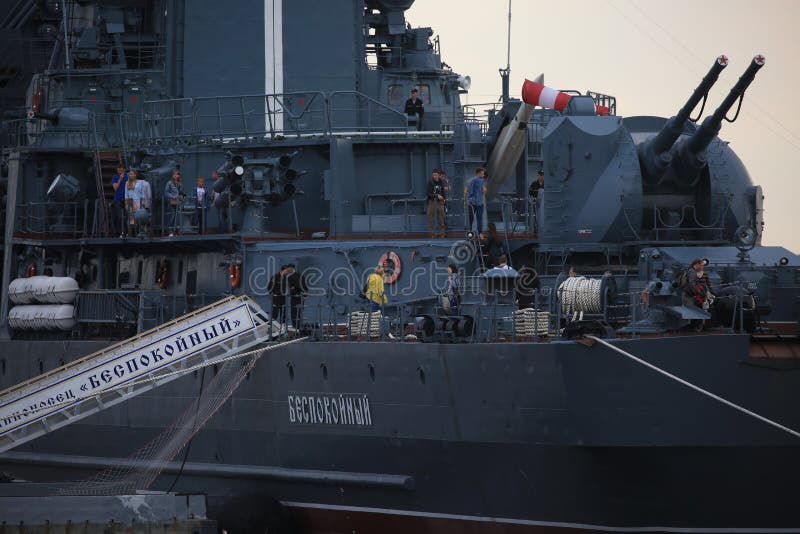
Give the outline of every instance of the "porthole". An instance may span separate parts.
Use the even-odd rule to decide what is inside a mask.
[[[426,381],[425,371],[423,366],[418,366],[417,369],[419,377],[420,383],[424,385]]]
[[[327,364],[323,362],[320,366],[322,370],[322,375],[324,380],[327,380],[328,378],[328,369]]]
[[[376,371],[375,366],[372,362],[368,365],[369,373],[370,377],[373,382],[375,382]]]
[[[288,362],[287,364],[288,372],[290,380],[294,380],[295,373],[294,368],[294,366],[292,362]]]

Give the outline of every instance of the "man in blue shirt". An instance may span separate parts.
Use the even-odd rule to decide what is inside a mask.
[[[117,235],[119,233],[122,238],[125,234],[126,225],[125,220],[125,192],[128,179],[128,175],[125,171],[124,166],[118,164],[117,173],[112,178],[112,186],[114,190],[114,198],[112,206],[112,210],[111,227],[112,235]]]
[[[467,206],[469,217],[469,230],[471,231],[474,219],[477,223],[477,231],[478,235],[483,234],[483,224],[484,196],[487,190],[485,183],[485,168],[479,167],[476,171],[475,175],[472,180],[468,183],[464,190],[464,199]]]

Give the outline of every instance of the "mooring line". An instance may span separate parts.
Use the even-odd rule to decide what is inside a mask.
[[[725,399],[700,387],[670,373],[602,339],[591,335],[587,335],[584,337],[595,341],[634,361],[651,369],[696,391],[730,407],[799,438],[800,438],[800,432],[794,430]]]

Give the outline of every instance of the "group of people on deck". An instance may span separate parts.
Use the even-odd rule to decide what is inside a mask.
[[[432,177],[427,186],[427,203],[426,210],[428,226],[429,237],[445,237],[446,233],[447,196],[451,189],[445,170],[435,169],[432,172]],[[478,236],[483,234],[483,217],[485,201],[484,196],[486,192],[485,169],[481,167],[476,170],[475,175],[464,188],[463,197],[464,203],[469,219],[469,229],[476,227]]]
[[[119,165],[111,180],[114,193],[111,216],[111,235],[119,235],[121,239],[130,236],[150,237],[151,233],[151,223],[153,208],[153,197],[151,184],[135,169],[126,169],[123,165]],[[167,224],[164,232],[170,237],[180,233],[182,225],[181,219],[187,195],[184,190],[180,169],[175,168],[164,187],[164,207]],[[196,181],[190,200],[193,205],[191,225],[201,234],[206,232],[208,210],[220,195],[205,187],[205,177],[199,176]],[[228,219],[227,206],[218,207],[219,232],[225,232],[228,228]],[[214,171],[212,177],[217,180],[218,174]]]

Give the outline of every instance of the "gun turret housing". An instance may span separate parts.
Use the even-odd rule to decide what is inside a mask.
[[[701,100],[706,98],[710,89],[717,81],[721,72],[728,65],[728,58],[724,55],[720,55],[684,105],[675,116],[671,117],[657,134],[639,146],[639,156],[645,181],[652,184],[656,183],[664,174],[672,162],[672,156],[670,150],[682,133],[691,113]]]
[[[706,149],[719,132],[723,119],[732,122],[736,119],[727,119],[726,116],[731,107],[739,100],[743,98],[744,93],[754,79],[757,72],[765,63],[765,57],[759,54],[754,57],[751,63],[724,100],[711,116],[707,117],[692,136],[676,145],[673,150],[673,163],[678,179],[685,183],[692,183],[698,172],[707,165]]]

